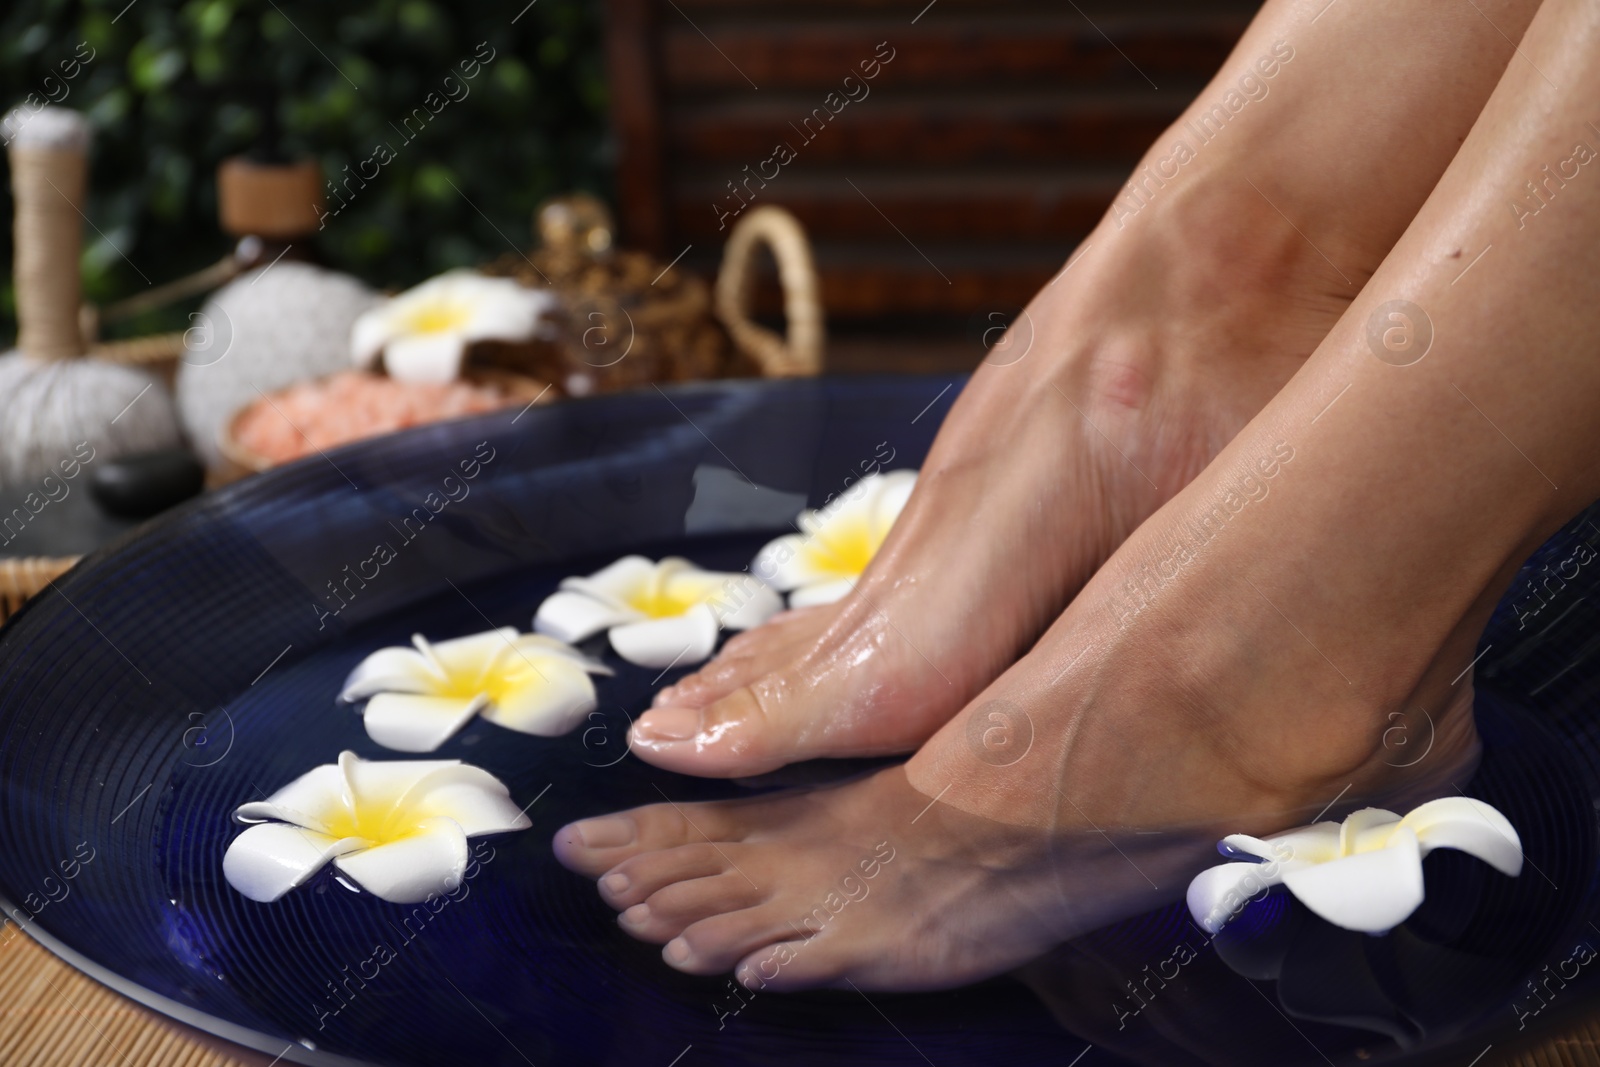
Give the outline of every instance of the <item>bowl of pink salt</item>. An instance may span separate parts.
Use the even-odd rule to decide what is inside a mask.
[[[525,376],[489,369],[474,369],[467,379],[438,384],[402,382],[377,373],[351,370],[292,385],[248,404],[224,424],[218,440],[222,454],[246,471],[255,472],[368,438],[442,420],[470,416],[510,406],[547,402],[558,394],[549,384]]]

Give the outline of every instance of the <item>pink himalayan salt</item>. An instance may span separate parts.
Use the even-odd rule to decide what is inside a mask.
[[[267,398],[258,399],[233,423],[236,443],[275,464],[373,436],[436,421],[495,410],[512,402],[497,389],[456,382],[441,384],[406,383],[368,372],[346,371],[311,382],[298,383]]]

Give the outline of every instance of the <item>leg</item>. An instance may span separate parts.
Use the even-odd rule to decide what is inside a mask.
[[[1537,4],[1530,0],[1486,0],[1446,11],[1350,0],[1318,12],[1304,3],[1272,0],[1198,102],[1159,141],[1068,268],[1037,295],[1006,344],[1029,351],[1014,363],[981,366],[940,433],[910,505],[854,595],[837,605],[795,613],[733,640],[714,663],[663,693],[632,734],[635,751],[649,762],[691,774],[747,775],[815,756],[873,755],[913,750],[1024,651],[1124,538],[1205,465],[1304,361],[1401,233],[1464,138]],[[980,625],[951,623],[978,614]]]
[[[896,989],[953,983],[1011,968],[1055,940],[1178,890],[1218,831],[1266,832],[1310,820],[1327,804],[1406,807],[1465,778],[1476,756],[1468,667],[1477,633],[1520,559],[1600,491],[1600,306],[1591,293],[1600,264],[1600,146],[1600,10],[1582,0],[1547,0],[1471,135],[1403,239],[1304,368],[1195,481],[1133,533],[1034,649],[904,765],[832,790],[686,809],[693,823],[666,824],[674,811],[648,808],[567,828],[556,840],[564,863],[595,876],[636,934],[667,943],[665,959],[685,971],[736,966],[744,981],[782,988],[849,981]],[[1431,755],[1410,769],[1393,766],[1382,743],[1390,712],[1423,707],[1438,730]],[[895,852],[858,906],[828,907],[842,868],[882,840]],[[1431,348],[1407,344],[1383,305],[1410,300],[1412,323],[1432,322]],[[997,708],[1029,745],[991,750],[984,724]],[[1560,175],[1535,213],[1525,185],[1548,165]],[[723,898],[706,890],[734,883],[733,863],[755,883]],[[695,825],[719,844],[694,868]],[[800,921],[820,899],[831,920],[809,929]]]

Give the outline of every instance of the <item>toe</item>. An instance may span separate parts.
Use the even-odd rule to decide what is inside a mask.
[[[663,953],[664,960],[676,969],[692,974],[707,975],[728,973],[744,958],[762,959],[775,944],[796,939],[796,928],[775,905],[765,905],[736,910],[727,910],[689,925],[667,943]]]
[[[681,679],[672,686],[659,691],[652,700],[652,709],[675,707],[702,708],[760,674],[751,659],[741,657],[730,662],[720,658],[699,672]]]
[[[676,882],[709,877],[731,871],[730,861],[724,849],[710,842],[702,842],[638,855],[626,860],[600,878],[598,884],[602,896],[611,907],[622,910],[645,901],[653,895]]]
[[[637,855],[693,843],[739,839],[743,832],[734,804],[708,802],[693,804],[657,804],[571,823],[559,830],[553,840],[553,849],[559,861],[574,872],[596,878]]]
[[[708,777],[735,777],[761,774],[806,757],[797,750],[780,726],[781,720],[771,715],[753,687],[744,686],[699,710],[683,706],[655,709],[640,717],[631,730],[632,752],[648,763],[676,772]]]
[[[650,942],[661,944],[680,936],[687,927],[713,917],[750,908],[759,902],[761,893],[736,872],[672,883],[649,897],[646,901],[626,909],[619,917],[619,925],[632,936]]]
[[[702,708],[742,686],[757,679],[768,670],[775,657],[758,654],[759,646],[741,645],[730,642],[711,663],[657,693],[652,702],[652,708],[679,707]],[[755,633],[740,634],[735,640],[754,638]]]
[[[813,645],[830,613],[824,608],[807,608],[783,613],[770,619],[760,627],[732,635],[710,663],[658,692],[653,699],[652,708],[677,707],[702,708],[798,658]]]
[[[846,950],[840,938],[826,936],[827,932],[798,940],[791,928],[755,945],[752,949],[731,964],[736,980],[746,987],[755,990],[785,991],[844,985],[847,976],[854,974],[859,977],[867,974],[857,953]]]

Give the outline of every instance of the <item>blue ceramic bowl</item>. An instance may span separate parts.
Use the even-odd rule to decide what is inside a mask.
[[[1399,934],[1348,946],[1276,896],[1252,908],[1227,947],[1219,943],[1127,1024],[1128,983],[1190,933],[1180,905],[1098,932],[1011,979],[931,996],[735,994],[728,980],[680,976],[619,930],[591,884],[555,864],[548,839],[567,820],[641,803],[743,794],[748,787],[670,775],[626,756],[626,726],[668,677],[616,661],[587,727],[560,739],[531,738],[474,721],[437,753],[482,765],[506,782],[535,822],[531,831],[487,839],[464,896],[417,910],[346,891],[326,870],[273,905],[249,902],[222,880],[221,855],[238,829],[229,814],[343,750],[392,759],[333,698],[348,670],[369,652],[420,631],[438,639],[507,624],[527,630],[534,607],[565,575],[590,572],[624,552],[684,555],[707,567],[738,570],[804,506],[816,506],[870,469],[919,466],[961,380],[904,378],[708,384],[601,398],[426,427],[283,467],[183,507],[90,557],[0,631],[0,890],[7,916],[0,941],[22,930],[118,991],[191,1024],[293,1063],[456,1064],[1069,1064],[1092,1043],[1086,1063],[1292,1063],[1462,1047],[1510,1024],[1520,983],[1547,961],[1563,959],[1593,913],[1595,741],[1595,565],[1570,563],[1589,530],[1575,522],[1530,565],[1562,568],[1535,620],[1508,602],[1491,627],[1480,677],[1507,698],[1479,705],[1489,751],[1474,790],[1511,814],[1540,873],[1500,885],[1448,854],[1429,857],[1430,901]],[[1361,972],[1377,990],[1355,1007],[1340,1001]],[[1245,1022],[1272,1030],[1259,1044],[1233,1039]]]

